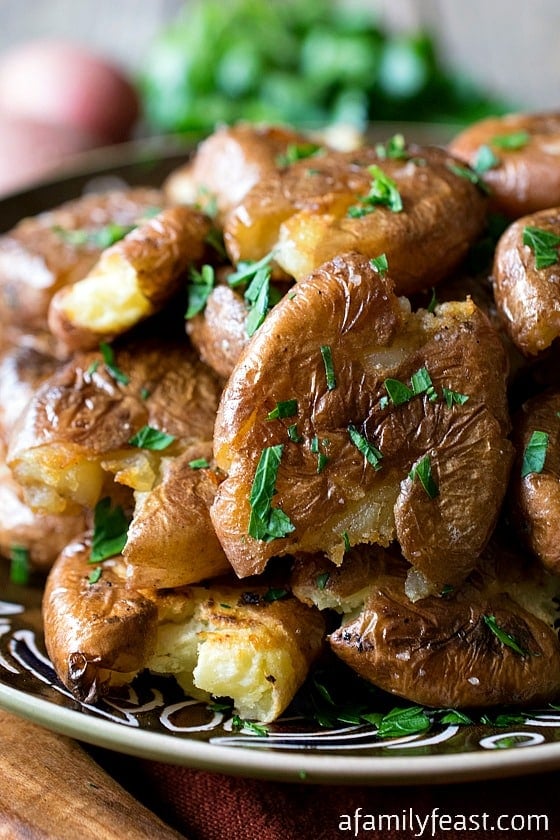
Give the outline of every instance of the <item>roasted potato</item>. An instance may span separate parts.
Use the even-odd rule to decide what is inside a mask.
[[[4,352],[0,352],[0,435],[6,444],[19,417],[41,384],[55,372],[60,365],[58,361],[50,355],[36,349],[32,346],[22,345],[18,346],[8,346]]]
[[[210,466],[212,442],[188,446],[182,454],[174,458],[162,458],[157,482],[150,491],[136,492],[134,514],[128,530],[127,542],[123,551],[128,581],[134,587],[171,588],[202,581],[228,572],[231,568],[210,520],[209,509],[220,481],[220,476]]]
[[[104,251],[99,260],[83,279],[56,292],[50,303],[48,321],[51,331],[70,351],[95,349],[103,341],[111,341],[160,309],[178,290],[186,270],[200,261],[206,251],[206,239],[211,227],[210,219],[187,207],[166,208],[136,227],[122,239]]]
[[[405,592],[405,573],[396,569],[373,580],[362,608],[345,618],[341,626],[328,636],[331,649],[359,675],[385,690],[419,704],[447,708],[489,707],[507,704],[541,704],[557,699],[560,689],[560,646],[556,632],[558,583],[551,577],[526,570],[518,558],[508,557],[507,569],[499,576],[475,574],[460,590],[443,596],[430,596],[412,603]]]
[[[550,347],[560,333],[560,259],[557,252],[560,241],[560,208],[552,208],[518,219],[509,226],[499,240],[494,257],[493,274],[494,295],[499,314],[512,341],[525,356],[534,357]]]
[[[450,152],[462,159],[479,172],[490,192],[490,205],[494,210],[504,213],[512,219],[560,204],[560,113],[543,113],[539,114],[511,114],[503,116],[486,118],[467,127],[449,143]]]
[[[409,294],[434,285],[450,274],[460,263],[483,229],[486,212],[486,196],[472,181],[473,173],[456,159],[437,148],[409,147],[399,157],[381,156],[374,150],[366,148],[353,153],[329,152],[311,160],[301,160],[260,180],[231,211],[224,224],[224,240],[232,262],[258,260],[270,253],[285,272],[299,280],[331,258],[349,251],[359,251],[370,259],[386,253],[398,293]]]
[[[214,288],[208,297],[204,310],[186,322],[186,331],[192,343],[199,353],[202,360],[225,379],[230,375],[249,339],[246,327],[247,317],[247,308],[241,294],[222,282]]]
[[[267,721],[276,718],[290,702],[323,644],[324,623],[320,613],[305,606],[293,598],[269,601],[267,586],[245,587],[238,581],[209,587],[187,587],[158,593],[153,590],[137,590],[124,583],[124,570],[119,558],[103,561],[101,576],[97,582],[91,584],[88,540],[72,544],[63,552],[51,571],[46,586],[43,605],[46,644],[49,655],[62,682],[80,699],[91,702],[114,686],[130,681],[137,672],[146,668],[158,673],[174,675],[182,686],[198,698],[208,698],[212,695],[232,697],[237,711],[244,717]]]
[[[198,359],[185,340],[144,335],[114,349],[108,344],[104,351],[78,354],[39,388],[23,414],[12,437],[7,461],[16,479],[24,489],[27,501],[34,509],[50,513],[75,512],[78,506],[93,508],[99,499],[106,475],[114,476],[115,481],[137,490],[149,490],[155,482],[160,457],[177,454],[190,443],[211,440],[216,410],[222,386],[214,374]],[[132,437],[147,427],[164,436],[155,447],[131,442]]]
[[[560,575],[560,391],[554,389],[537,395],[525,403],[515,417],[513,437],[517,452],[517,456],[511,479],[511,519],[521,537],[545,568],[556,575]]]
[[[95,264],[106,244],[139,221],[146,213],[163,206],[163,194],[158,190],[139,188],[129,190],[87,195],[68,202],[55,209],[21,221],[15,228],[0,237],[0,321],[31,332],[47,329],[47,315],[51,299],[58,289],[82,279]]]
[[[493,528],[505,493],[512,455],[506,394],[507,361],[498,335],[473,302],[443,304],[432,313],[422,310],[412,314],[406,300],[395,297],[391,280],[358,254],[346,254],[325,264],[276,305],[244,351],[223,392],[214,431],[214,452],[217,465],[228,475],[219,487],[210,512],[219,540],[239,577],[262,572],[272,555],[324,552],[336,563],[341,563],[347,543],[374,542],[386,546],[396,539],[419,576],[436,588],[461,581],[471,571]],[[406,400],[393,402],[386,382],[405,386]],[[413,392],[413,380],[424,378],[424,386]]]
[[[163,187],[167,199],[173,203],[199,206],[206,212],[216,216],[220,223],[229,210],[240,202],[248,191],[261,180],[279,168],[291,147],[304,147],[309,149],[313,146],[308,137],[288,128],[277,126],[255,126],[248,123],[239,123],[233,126],[222,126],[200,144],[193,159],[178,168],[165,181]]]

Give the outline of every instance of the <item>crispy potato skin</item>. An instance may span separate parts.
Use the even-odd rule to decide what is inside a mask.
[[[298,284],[296,296],[283,299],[271,312],[246,349],[223,392],[213,437],[216,463],[229,475],[219,488],[210,512],[216,531],[238,576],[262,572],[269,557],[288,553],[324,551],[337,563],[344,553],[343,534],[346,530],[351,543],[376,542],[385,545],[398,538],[406,557],[436,586],[463,581],[490,536],[505,492],[512,454],[505,389],[507,362],[499,337],[481,312],[470,302],[443,306],[433,315],[426,312],[411,315],[393,293],[390,278],[377,274],[363,255],[350,254],[333,260]],[[248,536],[251,486],[263,448],[283,444],[273,506],[286,512],[296,530],[284,537],[266,541]],[[387,376],[406,382],[422,367],[426,367],[439,394],[443,386],[469,397],[465,405],[448,406],[441,396],[434,402],[425,394],[402,405],[383,404]],[[412,466],[428,453],[440,494],[430,500],[419,482],[408,478]],[[352,443],[348,430],[351,423],[382,453],[381,469],[375,470]],[[272,421],[266,419],[277,403],[298,399],[298,416]],[[328,390],[321,346],[330,346],[337,387]],[[328,459],[320,471],[313,444],[315,438]],[[289,440],[287,427],[296,421],[300,442]]]
[[[47,652],[60,679],[83,702],[93,702],[120,678],[128,682],[142,668],[155,646],[158,614],[154,599],[125,585],[117,567],[105,561],[101,577],[97,583],[89,583],[89,576],[94,567],[89,563],[90,543],[85,539],[70,544],[57,559],[48,577],[43,598],[43,620]]]
[[[560,334],[560,267],[558,262],[546,268],[536,269],[535,256],[531,248],[523,243],[523,233],[526,226],[535,227],[560,236],[560,208],[550,208],[519,219],[510,225],[499,240],[494,257],[493,274],[494,294],[498,311],[508,334],[518,349],[527,357],[533,357],[547,349]]]
[[[51,487],[61,496],[46,510],[60,513],[69,502],[93,506],[99,498],[101,471],[106,468],[109,472],[126,471],[127,459],[137,458],[155,465],[163,453],[146,451],[130,445],[128,440],[146,424],[176,438],[164,455],[178,454],[182,447],[194,442],[211,440],[216,411],[221,391],[221,382],[196,356],[185,339],[140,338],[115,350],[115,365],[129,379],[126,384],[116,381],[98,352],[78,354],[40,388],[22,416],[11,441],[8,462],[16,478],[29,494],[34,488]],[[64,489],[59,486],[61,471],[78,469],[89,466],[96,473],[91,489],[81,487],[81,481]],[[130,476],[122,475],[116,479],[137,489],[132,464]]]
[[[556,388],[538,395],[527,401],[514,418],[514,431],[513,438],[517,453],[510,487],[512,510],[512,521],[516,524],[519,534],[546,569],[556,575],[560,575],[560,419],[560,392]],[[548,435],[548,442],[543,470],[522,476],[523,455],[534,430],[544,432]]]
[[[42,382],[54,374],[60,364],[55,358],[30,346],[21,345],[13,347],[8,347],[4,353],[0,352],[0,436],[4,436],[4,442],[8,441],[12,430],[21,414]]]
[[[398,293],[409,294],[438,283],[459,264],[483,228],[487,203],[482,192],[465,178],[451,171],[460,161],[435,148],[410,147],[407,160],[381,159],[372,148],[350,153],[330,152],[309,160],[299,161],[262,179],[229,214],[224,227],[226,248],[233,262],[260,259],[272,250],[279,267],[298,280],[336,255],[356,250],[371,258],[386,253]],[[347,214],[370,190],[372,183],[371,165],[376,165],[396,183],[403,202],[402,213],[381,205],[360,218],[351,218]]]
[[[127,581],[134,587],[172,588],[202,581],[229,572],[231,568],[210,520],[209,509],[221,479],[212,468],[193,469],[188,464],[195,459],[203,458],[210,462],[212,455],[212,442],[192,445],[176,458],[163,459],[158,482],[152,490],[145,493],[137,493],[134,515],[128,531],[128,538],[123,553],[127,568]]]
[[[207,301],[204,311],[186,322],[186,331],[192,343],[199,352],[201,359],[225,379],[231,374],[243,350],[250,340],[246,330],[247,308],[241,295],[225,284],[220,284],[213,289]]]
[[[504,213],[512,219],[560,204],[560,113],[544,113],[540,114],[512,114],[500,117],[491,117],[472,124],[453,139],[449,145],[449,151],[473,166],[480,146],[489,146],[499,160],[498,164],[483,173],[483,178],[490,190],[490,202],[493,209]],[[505,149],[500,145],[493,145],[493,139],[527,131],[529,141],[516,149]]]
[[[166,197],[172,203],[199,205],[208,209],[210,203],[216,202],[217,220],[222,221],[225,214],[240,201],[252,187],[277,169],[279,156],[285,154],[289,145],[308,141],[307,137],[290,129],[279,126],[256,126],[246,123],[239,123],[233,126],[220,127],[200,144],[193,160],[181,166],[168,177],[163,186]]]
[[[50,330],[70,351],[95,349],[102,341],[110,341],[159,309],[178,291],[184,274],[190,265],[196,265],[206,252],[206,239],[211,227],[211,221],[199,212],[186,207],[167,208],[138,226],[122,239],[103,252],[99,260],[83,280],[61,289],[54,295],[49,308],[48,321]],[[119,300],[114,291],[128,274],[134,275],[134,297],[138,296],[142,304],[142,312],[131,316],[132,306]],[[115,310],[110,324],[103,329],[88,320],[88,316],[98,319],[96,298],[101,297],[106,303],[101,317],[105,325],[108,321],[107,310]],[[82,295],[91,298],[90,312],[84,312]]]
[[[114,191],[99,195],[94,194],[70,201],[55,209],[21,221],[14,229],[0,237],[0,319],[3,324],[12,324],[21,329],[35,331],[47,328],[47,315],[51,299],[57,290],[84,277],[99,258],[101,249],[91,242],[80,245],[71,244],[63,231],[82,231],[95,232],[111,224],[126,226],[136,223],[146,210],[163,205],[163,194],[158,190],[138,188],[126,191]]]
[[[404,577],[394,574],[376,579],[360,614],[349,619],[329,637],[330,646],[336,654],[360,675],[385,690],[422,705],[457,708],[490,707],[505,704],[525,705],[548,702],[558,697],[560,681],[560,645],[555,631],[509,596],[468,586],[452,597],[433,596],[411,603],[404,593]],[[494,616],[497,626],[514,638],[526,655],[522,655],[500,641],[484,620],[484,616]]]

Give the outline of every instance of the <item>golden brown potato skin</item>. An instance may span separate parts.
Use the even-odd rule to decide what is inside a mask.
[[[490,202],[493,209],[504,213],[512,219],[560,204],[560,114],[552,112],[539,114],[511,114],[499,117],[490,117],[470,125],[450,142],[449,151],[473,166],[480,147],[485,145],[490,147],[500,162],[481,174],[490,191]],[[500,138],[526,131],[529,140],[516,149],[505,149],[499,145],[493,145],[494,138]]]
[[[453,708],[490,707],[505,704],[525,705],[549,702],[558,697],[560,682],[560,645],[555,631],[508,595],[482,591],[468,585],[456,595],[442,597],[430,596],[411,604],[404,591],[404,577],[394,574],[376,579],[360,614],[346,622],[328,638],[335,653],[361,676],[385,690],[422,705]],[[522,655],[500,641],[484,620],[484,616],[494,616],[497,626],[514,638],[526,655]]]
[[[186,322],[186,330],[193,345],[199,353],[202,360],[226,379],[231,373],[249,339],[246,329],[247,308],[241,295],[225,284],[220,284],[213,289],[207,301],[204,311]]]
[[[221,126],[199,145],[193,160],[178,168],[168,177],[163,186],[166,198],[173,203],[198,205],[209,211],[210,204],[215,202],[218,220],[223,220],[224,215],[243,198],[250,188],[279,167],[279,157],[285,154],[289,145],[309,142],[307,137],[291,129],[279,126],[256,126],[245,122],[230,126]]]
[[[30,346],[21,345],[7,348],[5,352],[0,352],[0,434],[6,443],[19,417],[39,386],[56,371],[60,364],[55,358]]]
[[[81,282],[58,290],[51,301],[48,314],[49,329],[70,351],[95,349],[101,341],[110,341],[159,309],[178,291],[188,268],[199,263],[207,250],[206,239],[211,227],[210,219],[188,207],[165,208],[155,216],[140,224],[122,239],[104,251],[97,263],[83,280],[84,285],[95,279],[102,288],[114,289],[125,272],[134,273],[137,292],[145,301],[144,310],[136,320],[129,324],[126,310],[122,313],[117,309],[114,328],[100,331],[88,322],[82,311],[72,312],[71,302]],[[105,309],[111,307],[111,292],[109,291]],[[94,296],[96,288],[90,290]]]
[[[296,296],[287,296],[274,308],[247,347],[224,389],[215,427],[214,448],[217,465],[229,475],[218,490],[211,514],[218,536],[238,576],[262,572],[270,557],[289,553],[323,551],[340,563],[345,530],[351,543],[376,542],[385,545],[398,538],[405,555],[435,586],[459,582],[472,569],[494,526],[507,483],[512,456],[506,395],[507,361],[499,338],[483,314],[470,302],[442,307],[434,313],[409,314],[393,293],[391,280],[373,270],[367,258],[351,253],[330,261],[296,286]],[[287,514],[295,529],[286,536],[268,541],[249,537],[251,487],[263,449],[283,444],[273,505]],[[433,401],[425,394],[402,405],[383,404],[387,376],[406,382],[422,367],[426,367],[439,394],[444,386],[469,398],[465,404],[448,407],[441,397]],[[440,494],[430,499],[419,482],[408,478],[412,466],[428,453]],[[348,429],[351,423],[382,453],[381,469],[372,468],[351,440]],[[298,398],[297,416],[271,422],[267,416],[279,402]],[[320,346],[330,346],[337,387],[329,391]],[[289,439],[288,426],[297,423],[300,442]],[[327,460],[319,470],[314,438]]]
[[[374,150],[365,148],[353,153],[329,152],[310,160],[302,160],[259,181],[230,213],[223,228],[226,247],[232,261],[257,260],[273,250],[277,264],[298,280],[334,256],[356,249],[371,258],[386,254],[398,294],[409,294],[434,285],[450,274],[461,261],[482,230],[486,213],[485,195],[466,178],[453,171],[461,162],[437,148],[410,147],[406,160],[380,158]],[[402,212],[395,212],[380,204],[361,218],[350,218],[346,212],[368,194],[372,184],[369,165],[375,165],[395,181],[403,202]]]
[[[96,232],[110,224],[126,226],[134,224],[146,211],[163,205],[163,194],[158,190],[138,188],[130,190],[88,195],[68,202],[55,209],[21,221],[14,229],[0,237],[0,321],[5,324],[13,324],[22,329],[33,331],[47,328],[47,314],[52,296],[60,288],[84,277],[97,260],[102,249],[90,242],[80,245],[71,244],[63,232],[74,231]]]
[[[493,274],[494,295],[499,314],[512,341],[525,356],[535,356],[547,349],[560,334],[560,260],[548,267],[537,269],[533,250],[522,242],[525,227],[535,227],[560,236],[560,208],[550,208],[518,219],[509,226],[499,240],[494,257]]]
[[[212,456],[212,442],[191,445],[177,458],[163,459],[159,481],[153,489],[143,494],[137,493],[135,509],[123,555],[127,568],[127,580],[134,587],[170,588],[198,582],[223,574],[232,569],[218,540],[210,519],[209,510],[221,478],[209,466],[201,469],[189,466],[190,462],[201,458],[210,461]]]
[[[117,673],[125,680],[130,680],[142,668],[155,645],[157,626],[157,608],[153,599],[125,585],[121,574],[108,561],[104,563],[101,577],[97,583],[89,583],[89,575],[95,567],[89,563],[90,547],[88,539],[74,541],[62,553],[51,570],[46,583],[43,599],[43,618],[46,650],[61,681],[83,702],[92,702],[107,689]]]
[[[526,402],[514,418],[514,430],[513,439],[518,453],[512,474],[511,489],[513,513],[512,518],[520,535],[545,568],[556,575],[560,573],[560,392],[556,389],[539,394]],[[548,436],[548,443],[543,470],[522,476],[522,465],[525,449],[534,431],[545,432]]]

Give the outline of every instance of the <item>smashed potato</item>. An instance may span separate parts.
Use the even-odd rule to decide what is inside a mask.
[[[227,217],[224,227],[225,244],[232,262],[258,260],[270,253],[285,272],[299,280],[331,258],[349,251],[358,251],[371,259],[386,253],[398,293],[408,294],[434,285],[450,274],[460,263],[483,229],[486,212],[486,196],[472,181],[472,174],[456,159],[437,148],[410,147],[393,156],[380,156],[375,150],[366,148],[352,153],[330,152],[297,162],[259,181]]]
[[[341,563],[347,543],[374,542],[387,546],[395,539],[428,587],[459,583],[472,570],[494,527],[506,487],[512,455],[506,395],[507,360],[498,336],[473,302],[443,304],[433,313],[422,310],[412,314],[406,302],[395,297],[391,280],[358,254],[346,254],[326,264],[303,281],[275,307],[243,353],[223,392],[214,432],[215,463],[228,475],[219,487],[210,512],[217,534],[236,573],[241,577],[262,572],[271,556],[325,551],[335,563]],[[387,382],[395,383],[407,399],[393,399]],[[422,379],[415,393],[410,383]]]

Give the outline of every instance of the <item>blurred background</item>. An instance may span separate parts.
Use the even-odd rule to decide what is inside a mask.
[[[469,0],[257,0],[79,0],[0,0],[0,167],[7,171],[9,154],[30,155],[18,122],[12,139],[14,116],[49,125],[50,137],[37,135],[35,173],[58,145],[60,158],[84,149],[133,137],[181,132],[210,131],[216,123],[243,118],[294,123],[301,126],[341,122],[362,127],[370,121],[420,121],[456,127],[489,114],[508,111],[556,109],[560,84],[560,4],[555,0]],[[79,53],[66,53],[58,60],[29,52],[29,44],[52,39],[75,45],[110,65],[111,79],[91,65],[81,66]],[[108,113],[117,129],[109,130],[96,111]],[[60,123],[67,129],[64,141],[52,137]],[[131,85],[127,92],[120,83],[121,77]]]

